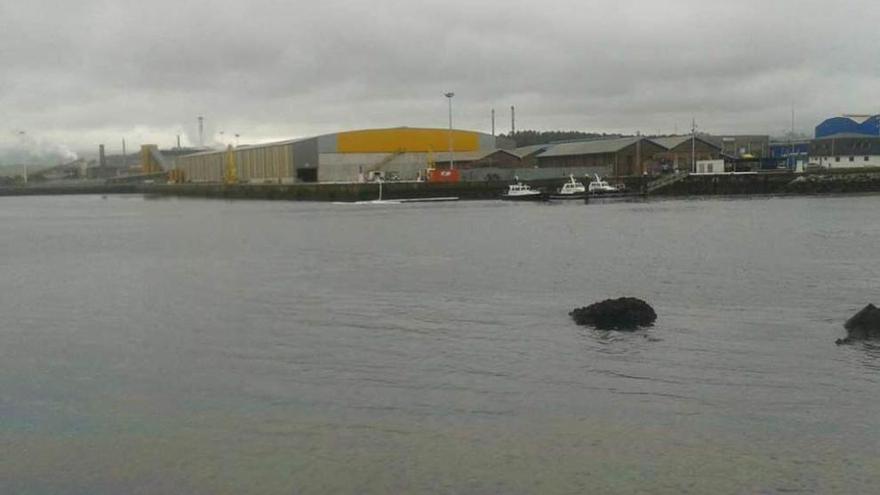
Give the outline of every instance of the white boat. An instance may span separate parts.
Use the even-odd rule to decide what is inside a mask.
[[[591,181],[588,187],[588,192],[591,194],[597,194],[616,193],[621,191],[618,188],[611,185],[606,181],[602,180],[598,175],[599,174],[594,174],[595,180]]]
[[[516,177],[517,183],[508,185],[508,191],[502,195],[501,199],[517,201],[540,201],[545,199],[545,196],[543,192],[539,190],[533,189],[527,184],[522,183]]]
[[[576,181],[573,175],[570,175],[570,180],[557,190],[557,192],[551,195],[551,199],[582,199],[585,195],[587,190],[583,183]]]

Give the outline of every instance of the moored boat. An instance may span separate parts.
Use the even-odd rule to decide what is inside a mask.
[[[596,195],[622,192],[616,187],[611,185],[606,181],[602,180],[598,175],[599,174],[594,174],[595,180],[591,181],[588,187],[588,192],[592,195]]]
[[[550,195],[550,199],[564,200],[573,199],[583,199],[586,194],[586,188],[583,183],[576,181],[573,175],[569,175],[569,182],[566,183],[554,193]]]
[[[517,179],[516,183],[509,185],[507,191],[501,195],[501,199],[515,201],[542,201],[546,199],[546,196],[544,192],[536,189],[532,189],[529,185],[521,182]]]

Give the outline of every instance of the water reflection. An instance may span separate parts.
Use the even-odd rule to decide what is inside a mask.
[[[861,347],[864,352],[864,358],[862,361],[864,367],[872,371],[880,372],[880,343],[872,342],[861,342]]]

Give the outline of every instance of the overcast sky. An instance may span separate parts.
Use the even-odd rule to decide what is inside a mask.
[[[823,118],[843,113],[880,112],[880,4],[875,0],[730,0],[545,0],[541,1],[491,0],[313,0],[188,1],[184,0],[2,0],[0,12],[0,164],[23,152],[53,160],[72,152],[89,153],[101,142],[117,153],[124,136],[132,149],[145,141],[171,147],[180,133],[184,144],[198,144],[196,116],[206,118],[206,142],[231,141],[238,132],[241,144],[359,128],[448,125],[445,91],[454,91],[455,127],[490,131],[490,109],[496,108],[498,132],[510,129],[510,106],[515,104],[518,129],[569,129],[612,132],[672,133],[689,129],[692,116],[703,131],[782,134],[789,129],[794,104],[797,131],[808,132]]]

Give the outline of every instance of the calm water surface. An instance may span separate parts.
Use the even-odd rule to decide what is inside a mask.
[[[880,348],[869,344],[835,347],[844,320],[867,303],[880,301],[880,196],[670,201],[597,205],[547,205],[488,202],[360,207],[328,204],[145,199],[138,196],[0,198],[0,493],[54,494],[255,493],[876,493],[880,478]],[[657,326],[635,334],[603,333],[575,326],[566,313],[575,307],[622,294],[645,298],[658,310]]]

